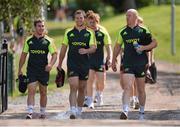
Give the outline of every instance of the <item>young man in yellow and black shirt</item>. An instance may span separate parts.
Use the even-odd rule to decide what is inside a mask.
[[[151,34],[147,28],[137,25],[138,13],[137,11],[133,9],[129,9],[126,14],[127,26],[126,26],[120,30],[117,41],[115,45],[113,53],[112,68],[115,71],[117,71],[116,64],[116,59],[122,48],[123,50],[123,72],[122,76],[123,86],[123,92],[122,99],[123,107],[123,111],[120,116],[120,119],[127,119],[128,117],[128,110],[130,95],[131,86],[133,83],[135,79],[136,79],[138,91],[138,95],[140,106],[139,112],[140,114],[140,119],[143,118],[144,114],[144,109],[146,97],[145,90],[145,69],[147,62],[148,64],[148,59],[146,53],[146,51],[150,50],[156,47],[157,43],[153,41],[152,40]]]
[[[65,56],[66,50],[67,52],[67,47],[69,47],[68,51],[67,64],[68,81],[70,85],[70,93],[69,97],[70,105],[70,110],[71,114],[70,115],[70,119],[75,119],[77,115],[81,115],[84,99],[85,94],[85,90],[87,83],[89,68],[89,54],[95,52],[96,48],[96,44],[94,32],[87,28],[86,28],[84,20],[85,20],[85,12],[81,10],[77,10],[75,13],[75,23],[76,23],[74,27],[66,30],[60,53],[59,59],[59,63],[58,68],[61,69],[63,60]]]
[[[32,119],[33,110],[35,103],[35,96],[37,84],[39,85],[40,93],[40,118],[45,118],[45,110],[47,102],[47,89],[49,78],[49,73],[51,70],[57,58],[57,55],[56,48],[52,39],[46,35],[45,34],[45,30],[44,21],[40,19],[34,21],[34,23],[35,31],[33,35],[28,38],[24,44],[23,50],[21,56],[19,63],[19,70],[18,75],[22,75],[22,68],[25,62],[28,53],[29,55],[28,64],[27,66],[28,90],[27,106],[28,112],[26,119]],[[52,57],[50,63],[48,63],[48,53],[51,53]]]
[[[97,48],[95,53],[90,54],[90,56],[89,60],[90,64],[89,77],[87,85],[87,97],[84,103],[84,106],[86,106],[90,108],[94,108],[93,97],[92,98],[93,92],[93,84],[96,78],[97,91],[98,91],[96,97],[97,95],[97,104],[100,105],[98,106],[103,105],[103,94],[104,86],[106,81],[105,64],[106,61],[108,67],[111,63],[112,50],[111,49],[111,39],[107,31],[106,30],[99,27],[100,18],[98,14],[92,12],[87,18],[87,26],[93,30],[94,30],[97,44]],[[107,54],[105,61],[104,59],[104,47],[106,48]]]

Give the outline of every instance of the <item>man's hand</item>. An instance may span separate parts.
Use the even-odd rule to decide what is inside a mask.
[[[52,68],[52,65],[48,64],[47,66],[46,64],[45,71],[50,72]]]
[[[136,49],[137,52],[141,52],[145,50],[146,50],[144,46],[140,45],[142,46],[140,46],[137,48]]]
[[[111,66],[113,71],[116,72],[117,71],[116,62],[114,62],[116,61],[112,62]]]
[[[61,66],[58,65],[57,68],[59,70],[61,70]]]
[[[88,53],[87,50],[88,49],[82,48],[79,49],[79,54],[83,54],[81,55],[86,54]]]

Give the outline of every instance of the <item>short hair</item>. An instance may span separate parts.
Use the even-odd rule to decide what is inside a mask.
[[[37,23],[41,23],[45,21],[42,19],[37,19],[35,20],[34,21],[34,27],[36,27]]]
[[[134,9],[128,9],[127,12],[131,12],[138,17],[139,15],[138,11]]]
[[[98,24],[100,21],[100,17],[98,13],[93,13],[89,14],[90,15],[86,18],[89,19],[94,19]]]
[[[85,16],[86,18],[86,14],[84,10],[78,10],[74,13],[74,17],[79,14],[82,14],[84,18]]]
[[[88,10],[86,13],[86,17],[90,16],[89,15],[94,13],[94,11],[92,10]]]

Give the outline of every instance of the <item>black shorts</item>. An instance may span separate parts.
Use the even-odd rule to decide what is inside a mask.
[[[105,72],[105,65],[103,64],[90,64],[90,69],[95,71],[98,72]]]
[[[71,77],[78,76],[79,78],[79,80],[88,80],[88,78],[89,68],[68,68],[67,70],[67,74],[68,78]]]
[[[45,72],[38,73],[40,72],[37,72],[33,71],[35,72],[31,71],[27,71],[28,84],[34,82],[38,81],[39,82],[43,85],[46,86],[48,86],[49,78],[49,72],[43,71]]]
[[[136,78],[137,78],[145,77],[146,71],[146,66],[144,65],[140,66],[123,66],[123,70],[122,68],[123,72],[124,73],[134,74]]]

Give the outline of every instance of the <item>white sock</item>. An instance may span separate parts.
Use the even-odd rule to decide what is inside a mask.
[[[100,92],[101,91],[96,91],[96,96],[99,96]]]
[[[89,106],[92,101],[93,103],[93,98],[91,96],[87,96],[87,103]]]
[[[140,113],[144,113],[144,106],[142,106],[140,105],[139,111]]]
[[[40,112],[41,114],[45,114],[46,107],[40,107]]]
[[[32,114],[33,112],[33,110],[34,106],[32,105],[28,105],[27,107],[28,113]]]
[[[71,106],[70,109],[72,111],[76,111],[76,106]]]
[[[130,98],[130,101],[134,100],[133,99],[132,95]]]
[[[135,96],[135,102],[139,102],[139,100],[137,96]]]
[[[128,105],[126,104],[123,105],[123,110],[124,112],[128,112]]]
[[[99,94],[101,97],[103,92],[101,90],[100,92],[99,90]]]
[[[136,101],[136,96],[133,96],[133,100]]]
[[[79,107],[78,105],[77,110],[80,114],[82,111],[82,107]]]

